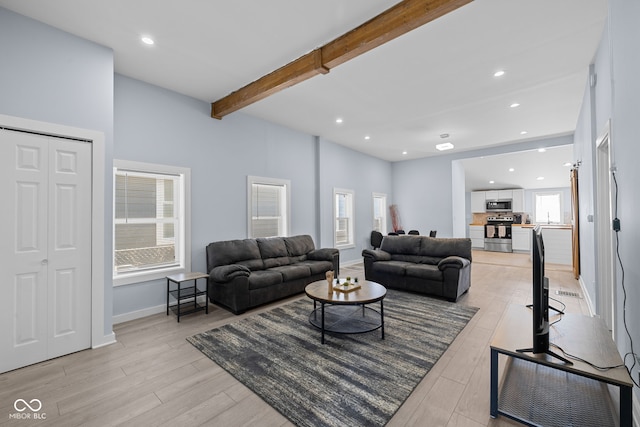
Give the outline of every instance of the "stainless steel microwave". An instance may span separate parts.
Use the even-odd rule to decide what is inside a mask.
[[[486,212],[512,212],[512,199],[501,199],[499,200],[486,200]]]

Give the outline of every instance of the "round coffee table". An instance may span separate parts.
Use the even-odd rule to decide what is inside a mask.
[[[384,339],[384,314],[383,301],[387,292],[386,288],[378,283],[370,281],[362,280],[358,283],[362,288],[349,292],[336,291],[328,292],[328,284],[326,280],[320,280],[306,286],[305,291],[306,295],[314,301],[314,308],[309,317],[310,323],[321,330],[321,341],[323,345],[325,332],[330,332],[344,334],[349,334],[369,332],[381,328],[382,339]],[[380,312],[365,305],[380,301]],[[317,303],[320,303],[320,308],[317,308]]]

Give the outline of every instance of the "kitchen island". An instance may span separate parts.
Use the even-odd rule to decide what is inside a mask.
[[[545,262],[556,264],[572,265],[572,226],[568,224],[541,224],[542,234],[544,239],[545,249]],[[530,250],[531,236],[531,229],[536,225],[532,224],[513,224],[513,246],[515,250]],[[526,240],[526,249],[523,246]],[[529,237],[527,241],[525,234]]]

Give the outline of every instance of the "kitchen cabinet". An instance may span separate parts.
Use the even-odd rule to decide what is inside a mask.
[[[515,189],[513,190],[512,191],[512,211],[517,213],[521,213],[525,211],[524,202],[524,190],[522,189]]]
[[[515,251],[521,251],[528,252],[531,250],[532,232],[532,228],[526,227],[512,226],[512,249]]]
[[[471,192],[471,213],[484,213],[486,208],[485,199],[485,191],[477,191],[475,192]]]
[[[495,190],[493,191],[486,191],[485,194],[485,199],[488,200],[497,200],[499,196],[499,191]]]
[[[469,225],[469,236],[472,242],[472,248],[477,249],[484,249],[484,225]]]
[[[546,227],[542,226],[542,235],[544,240],[545,258],[545,263],[551,263],[568,265],[572,265],[572,232],[571,228],[566,228]]]
[[[511,190],[499,190],[498,193],[498,198],[499,200],[512,199],[513,197],[513,191]]]

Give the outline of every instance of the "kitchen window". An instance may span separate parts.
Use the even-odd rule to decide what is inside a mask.
[[[114,286],[123,285],[162,278],[169,274],[190,270],[190,247],[189,216],[190,170],[186,168],[119,160],[114,160],[114,165],[113,269]]]
[[[534,223],[539,224],[558,224],[562,223],[562,192],[536,192],[534,195]]]
[[[334,191],[334,211],[335,215],[334,230],[334,246],[338,248],[347,248],[354,247],[354,209],[353,204],[354,198],[354,194],[353,190],[339,189],[335,188]]]

